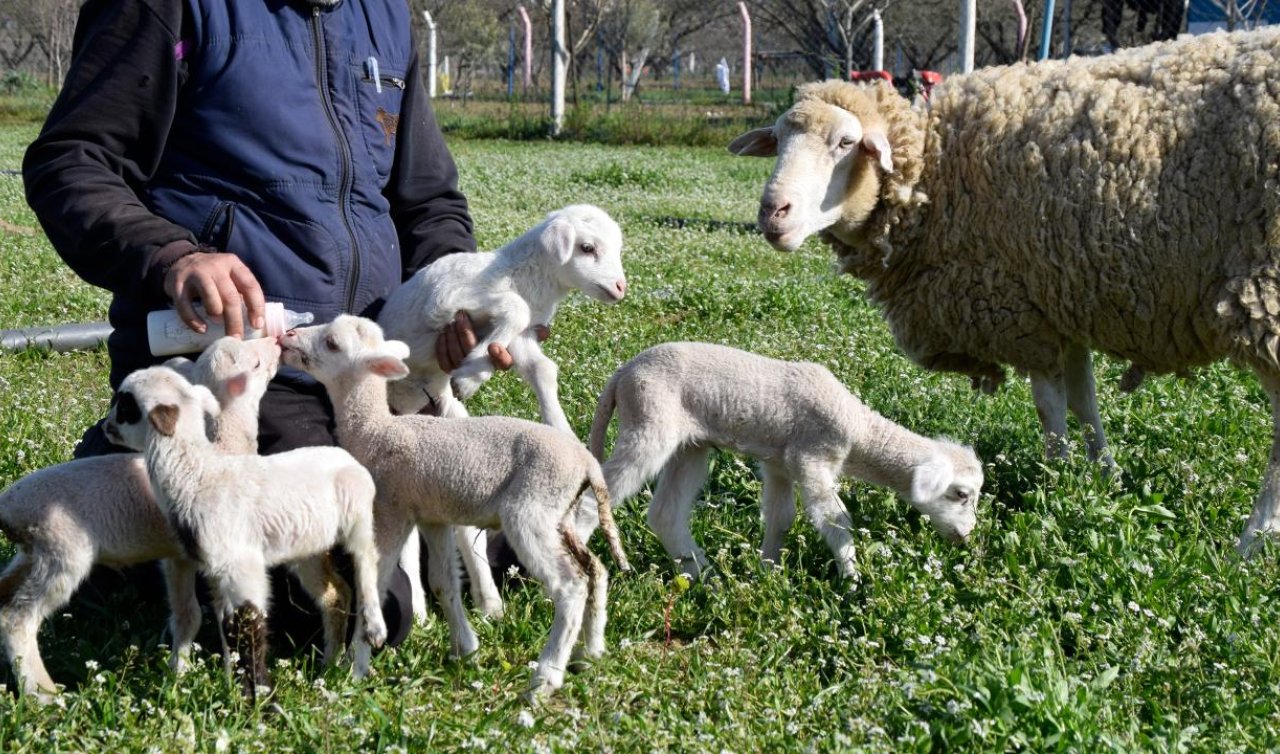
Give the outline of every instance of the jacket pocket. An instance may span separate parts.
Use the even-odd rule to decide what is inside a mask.
[[[407,85],[404,71],[385,62],[379,63],[372,57],[356,65],[358,118],[363,136],[378,177],[384,181],[388,179],[393,165],[403,96]]]
[[[236,204],[225,201],[221,201],[216,203],[214,207],[209,213],[197,238],[202,243],[210,245],[221,251],[231,251],[229,246],[234,228]]]

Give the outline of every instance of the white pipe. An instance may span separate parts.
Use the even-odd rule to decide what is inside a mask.
[[[743,22],[743,104],[751,105],[751,88],[752,84],[751,77],[752,67],[751,20],[745,2],[739,1],[738,6]]]
[[[975,59],[976,13],[976,0],[961,0],[959,52],[962,73],[973,72]]]
[[[878,9],[873,12],[873,38],[872,69],[877,71],[884,70],[884,23],[880,12]]]
[[[429,11],[423,9],[423,14],[428,30],[428,44],[427,77],[429,98],[435,98],[437,94],[437,46],[436,25]]]
[[[517,10],[521,18],[524,29],[524,50],[523,73],[523,84],[526,91],[531,87],[532,34],[532,28],[530,18],[526,10],[523,5],[518,5]]]
[[[552,5],[552,101],[551,105],[552,127],[552,136],[559,135],[563,125],[565,106],[565,91],[569,56],[566,43],[565,4],[564,0],[553,0]]]

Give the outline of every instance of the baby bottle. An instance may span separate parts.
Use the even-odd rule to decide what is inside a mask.
[[[149,313],[147,319],[147,332],[151,353],[156,356],[165,356],[198,352],[217,339],[225,335],[225,324],[211,319],[200,304],[196,303],[194,307],[197,313],[207,324],[206,332],[201,333],[189,328],[174,309],[157,310]],[[242,304],[245,325],[244,340],[266,337],[275,337],[295,327],[311,323],[315,316],[310,312],[296,312],[285,309],[282,302],[267,302],[265,306],[264,328],[258,329],[249,328],[247,311]]]

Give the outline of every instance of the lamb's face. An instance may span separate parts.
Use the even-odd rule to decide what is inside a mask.
[[[169,437],[184,430],[203,437],[205,413],[217,416],[219,407],[211,392],[202,386],[193,385],[173,369],[161,366],[135,371],[125,378],[120,387],[117,399],[103,425],[104,433],[113,443],[139,451],[144,450],[149,432],[158,432]]]
[[[349,380],[371,373],[389,379],[400,379],[409,373],[402,360],[409,357],[409,347],[401,341],[385,340],[381,329],[374,321],[349,315],[342,315],[330,323],[291,330],[278,338],[283,363],[307,372],[328,387],[346,384]]]
[[[770,128],[758,129],[737,137],[728,148],[736,154],[746,156],[777,157],[775,168],[764,188],[758,214],[758,226],[769,243],[779,250],[793,251],[810,236],[835,225],[861,225],[878,202],[879,178],[876,169],[892,172],[891,151],[881,123],[866,123],[849,111],[816,99],[799,101]]]
[[[930,462],[916,467],[912,480],[911,503],[921,513],[927,516],[930,522],[939,533],[953,543],[962,544],[966,541],[976,524],[976,509],[984,479],[981,462],[972,449],[939,439],[937,453]]]
[[[559,278],[563,284],[581,291],[594,299],[609,304],[618,303],[625,295],[627,286],[621,258],[623,241],[620,227],[606,212],[592,205],[573,205],[551,213],[541,237],[544,248],[560,263]]]
[[[215,392],[225,407],[232,397],[239,397],[257,404],[265,392],[270,381],[278,371],[281,355],[281,349],[275,338],[262,338],[245,341],[232,337],[224,337],[215,341],[202,353],[188,377],[192,382],[204,385]],[[239,396],[232,396],[219,389],[240,374],[247,377],[245,391]]]

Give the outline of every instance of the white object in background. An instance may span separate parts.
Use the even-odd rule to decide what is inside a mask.
[[[211,319],[200,304],[195,304],[196,313],[207,323],[206,331],[201,333],[189,328],[174,309],[151,311],[147,318],[147,331],[150,350],[153,356],[164,356],[199,352],[215,340],[225,335],[225,324]],[[311,312],[296,312],[285,309],[281,302],[269,302],[265,304],[264,329],[245,328],[244,340],[266,337],[276,337],[295,327],[311,323],[315,319]],[[243,318],[246,323],[248,319],[246,311]]]

